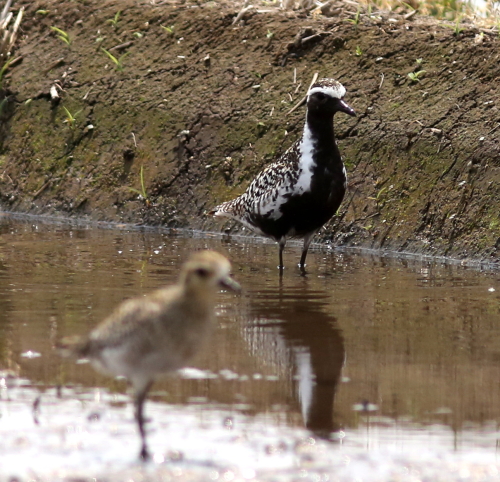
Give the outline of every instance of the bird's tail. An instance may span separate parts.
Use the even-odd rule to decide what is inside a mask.
[[[217,206],[210,210],[207,214],[210,215],[217,217],[233,217],[235,213],[233,212],[234,210],[234,200],[232,201],[228,201],[221,204]]]
[[[89,345],[88,338],[86,337],[76,335],[72,336],[64,337],[61,341],[57,342],[55,348],[59,355],[66,358],[83,358],[87,356],[89,349]]]

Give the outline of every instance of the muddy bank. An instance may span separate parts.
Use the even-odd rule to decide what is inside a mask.
[[[238,24],[232,24],[238,9],[227,5],[172,3],[161,5],[89,0],[82,2],[34,2],[28,4],[16,53],[24,58],[4,78],[0,134],[0,190],[2,209],[21,212],[61,214],[95,219],[219,230],[231,227],[203,216],[207,209],[242,192],[254,174],[297,139],[303,125],[304,108],[286,114],[304,94],[314,73],[340,79],[348,90],[346,100],[359,112],[356,120],[338,115],[336,122],[339,144],[349,172],[349,191],[337,217],[321,232],[321,238],[332,243],[497,260],[500,254],[500,91],[498,87],[500,59],[498,34],[462,24],[460,32],[422,16],[405,19],[403,14],[364,15],[358,25],[346,21],[352,8],[340,3],[339,16],[328,18],[291,12],[251,10]],[[51,26],[63,29],[70,44],[58,38]],[[120,63],[117,67],[101,48],[107,49]],[[56,89],[61,99],[51,99],[51,87]]]

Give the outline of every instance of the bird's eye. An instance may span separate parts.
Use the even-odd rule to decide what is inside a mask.
[[[197,268],[195,272],[197,276],[198,276],[201,278],[206,278],[209,276],[209,272],[207,269],[203,268]]]
[[[323,101],[327,98],[326,94],[319,92],[316,95],[317,99],[321,101]]]

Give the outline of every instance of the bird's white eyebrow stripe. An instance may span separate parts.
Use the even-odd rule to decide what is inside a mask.
[[[337,86],[320,86],[312,88],[308,93],[308,96],[315,93],[320,92],[331,96],[331,97],[340,99],[345,96],[346,91],[345,87],[341,86],[343,85],[339,85]]]

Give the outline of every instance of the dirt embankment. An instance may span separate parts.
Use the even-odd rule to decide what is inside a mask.
[[[133,2],[87,0],[79,2],[29,2],[16,52],[24,58],[5,77],[0,132],[0,200],[5,210],[85,216],[95,219],[219,230],[221,224],[203,215],[205,210],[242,192],[254,174],[292,143],[301,132],[304,108],[286,113],[304,95],[314,72],[341,80],[348,90],[346,99],[358,112],[357,119],[337,115],[336,129],[349,174],[349,191],[337,217],[322,231],[322,238],[340,244],[499,260],[500,252],[500,43],[499,34],[464,25],[460,32],[425,18],[405,19],[403,15],[364,15],[358,25],[345,20],[345,10],[334,19],[289,12],[251,10],[233,26],[237,9],[228,6],[173,4],[155,6]],[[63,29],[70,44],[58,38],[52,27]],[[130,188],[141,191],[141,168],[147,202]],[[108,49],[121,64],[116,66],[101,48]],[[55,85],[61,100],[51,100],[50,89]]]

